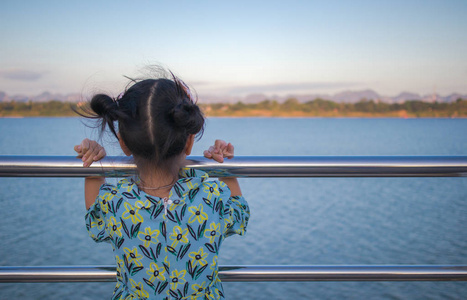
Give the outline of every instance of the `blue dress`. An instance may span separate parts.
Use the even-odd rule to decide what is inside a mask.
[[[210,180],[206,172],[186,168],[181,170],[179,179],[171,190],[168,198],[161,198],[149,195],[140,189],[132,179],[122,179],[116,186],[109,184],[102,185],[95,203],[89,209],[85,217],[87,231],[96,242],[108,242],[112,244],[117,266],[117,283],[112,299],[224,299],[222,284],[218,276],[218,257],[221,244],[225,237],[234,234],[244,235],[250,215],[248,204],[242,196],[230,197],[230,190],[223,181]]]

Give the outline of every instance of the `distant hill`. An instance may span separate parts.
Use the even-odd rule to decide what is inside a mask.
[[[242,97],[238,96],[206,95],[199,95],[200,103],[235,103],[239,102],[248,103],[257,103],[266,100],[275,100],[281,103],[286,101],[287,99],[294,98],[303,103],[309,101],[319,98],[326,100],[330,100],[339,103],[355,103],[361,100],[370,100],[391,103],[403,103],[404,101],[417,100],[428,102],[442,102],[446,103],[453,102],[460,98],[467,99],[467,94],[453,93],[447,96],[443,96],[436,94],[421,95],[409,92],[403,92],[396,96],[392,97],[383,96],[370,89],[358,91],[344,91],[334,94],[292,94],[284,96],[269,96],[260,93],[247,95]],[[14,101],[21,102],[31,101],[38,102],[44,102],[52,100],[56,100],[66,102],[78,102],[83,100],[83,96],[78,93],[63,94],[46,92],[34,96],[18,95],[8,95],[7,93],[0,91],[0,102]]]
[[[65,102],[78,102],[82,100],[82,95],[78,93],[62,94],[57,93],[53,94],[49,92],[44,92],[38,95],[32,96],[28,96],[19,94],[15,95],[9,95],[4,92],[0,91],[0,102],[12,101],[13,100],[19,102],[33,101],[36,102],[45,102],[49,101],[54,100]]]
[[[383,96],[372,90],[368,89],[369,90],[355,91],[345,91],[334,94],[292,94],[284,96],[268,96],[264,94],[253,94],[242,97],[220,96],[209,95],[200,97],[202,103],[235,103],[241,101],[245,103],[257,103],[266,100],[275,100],[281,103],[286,101],[287,99],[294,98],[303,103],[319,98],[326,100],[330,100],[339,103],[355,103],[364,100],[368,100],[379,101],[389,103],[402,103],[406,101],[417,100],[428,102],[436,102],[446,103],[453,102],[460,98],[463,99],[467,99],[467,94],[454,93],[446,96],[442,96],[438,94],[419,95],[419,94],[408,92],[403,92],[398,95],[393,97]]]

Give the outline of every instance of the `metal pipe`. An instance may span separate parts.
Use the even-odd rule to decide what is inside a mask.
[[[453,266],[449,265],[399,266],[395,265],[391,266],[283,266],[220,266],[219,275],[222,281],[228,282],[275,281],[467,281],[467,265]],[[116,270],[114,266],[64,266],[42,267],[21,267],[5,266],[0,268],[0,283],[48,282],[107,282],[116,281]]]
[[[225,281],[467,281],[467,266],[435,266],[430,266],[238,266],[221,268],[220,275],[221,279]]]
[[[15,283],[38,282],[109,282],[116,281],[116,266],[44,266],[38,267],[24,266],[4,266],[0,268],[0,283]]]
[[[240,156],[226,161],[222,164],[197,156],[187,158],[187,166],[206,171],[213,177],[225,176],[244,177],[450,177],[467,176],[467,156]],[[0,156],[0,177],[81,177],[103,175],[110,177],[121,177],[134,174],[136,168],[129,157],[107,157],[88,168],[83,168],[81,160],[71,156]]]

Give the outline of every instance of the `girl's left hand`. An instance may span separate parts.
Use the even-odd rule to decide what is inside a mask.
[[[214,146],[212,146],[207,150],[205,150],[203,154],[207,158],[209,158],[221,163],[224,161],[224,157],[230,159],[234,157],[234,146],[230,143],[226,143],[225,141],[221,140],[216,140]]]
[[[95,141],[86,138],[82,141],[80,145],[75,145],[74,150],[78,153],[77,157],[82,159],[83,163],[83,167],[88,167],[95,161],[96,161],[100,160],[106,156],[106,152],[104,148]]]

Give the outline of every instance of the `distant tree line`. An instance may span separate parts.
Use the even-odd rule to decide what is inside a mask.
[[[8,102],[0,102],[0,117],[13,116],[22,116],[26,117],[43,116],[76,116],[76,114],[72,108],[77,108],[78,103],[72,103],[59,101],[55,100],[44,102],[35,102],[31,101],[23,102],[10,101]]]
[[[457,99],[457,101],[448,103],[432,102],[426,102],[418,100],[412,100],[401,103],[389,103],[364,99],[355,103],[339,103],[319,98],[303,103],[294,98],[289,98],[285,102],[281,103],[274,100],[265,100],[261,102],[248,104],[242,102],[238,102],[234,104],[207,104],[201,105],[207,114],[213,116],[224,116],[249,115],[254,116],[256,112],[258,115],[277,116],[341,116],[386,116],[409,117],[467,117],[467,99]]]
[[[467,99],[457,99],[457,101],[448,103],[432,102],[427,102],[416,100],[406,101],[402,103],[389,103],[364,99],[355,103],[339,103],[319,98],[306,102],[300,102],[294,98],[289,98],[283,103],[273,100],[266,100],[256,103],[248,103],[239,102],[231,104],[222,103],[208,104],[199,104],[207,116],[283,116],[336,117],[432,117],[467,117]],[[73,109],[78,107],[83,104],[64,102],[52,100],[47,102],[18,102],[14,101],[4,102],[0,102],[0,117],[27,116],[77,116]]]

